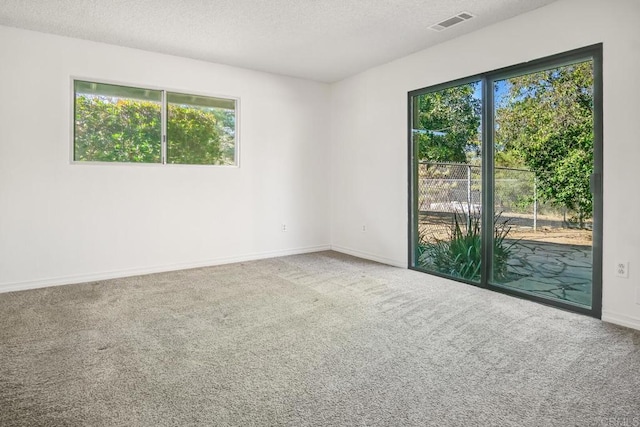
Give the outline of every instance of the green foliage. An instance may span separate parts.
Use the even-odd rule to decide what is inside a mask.
[[[168,105],[169,110],[167,126],[167,157],[168,163],[185,164],[217,164],[221,158],[220,139],[215,116],[199,109],[181,107],[173,105]]]
[[[84,161],[160,163],[161,159],[161,104],[156,102],[85,95],[76,96],[75,117],[75,159]],[[167,163],[192,164],[234,164],[234,145],[235,117],[233,111],[199,108],[191,106],[169,104],[167,126]]]
[[[419,161],[446,162],[458,162],[462,163],[467,161],[467,155],[470,151],[477,150],[479,146],[478,131],[480,124],[480,114],[481,104],[480,100],[473,97],[475,84],[467,84],[429,93],[419,96],[417,101],[418,121],[414,137],[417,142]]]
[[[534,201],[534,173],[521,169],[515,170],[508,168],[496,167],[494,170],[494,206],[496,210],[501,211],[514,212],[531,215]]]
[[[217,109],[210,111],[216,118],[220,144],[221,159],[222,159],[220,164],[235,164],[235,140],[236,118],[235,110]]]
[[[579,223],[590,217],[592,210],[592,199],[589,184],[589,178],[593,170],[593,74],[591,61],[508,79],[508,97],[499,107],[496,114],[496,145],[502,149],[495,157],[499,160],[504,159],[513,165],[515,159],[520,158],[523,164],[536,174],[539,198],[556,206],[564,207],[575,212]]]
[[[159,103],[128,100],[120,100],[113,102],[102,97],[90,96],[77,96],[75,107],[75,159],[86,161],[127,162],[160,162],[161,156],[161,107]]]
[[[449,239],[437,239],[433,242],[421,242],[418,247],[418,264],[424,268],[452,276],[474,281],[479,281],[481,277],[481,242],[480,213],[477,211],[470,214],[455,212],[451,232]],[[503,280],[507,274],[507,261],[510,255],[513,244],[508,244],[504,241],[511,229],[506,220],[501,222],[499,213],[494,219],[493,258],[494,280]]]

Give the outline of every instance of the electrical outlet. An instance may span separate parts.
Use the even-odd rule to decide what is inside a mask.
[[[282,232],[286,232],[288,231],[287,226],[286,224],[282,224]]]
[[[366,232],[366,225],[362,225],[362,232]]]
[[[628,278],[629,276],[629,271],[628,273],[629,266],[629,262],[627,261],[617,261],[615,264],[615,275],[618,277],[624,278]]]

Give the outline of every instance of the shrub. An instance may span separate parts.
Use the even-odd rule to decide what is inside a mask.
[[[432,242],[421,242],[418,246],[418,263],[421,267],[441,273],[474,281],[479,281],[481,276],[481,224],[480,211],[470,213],[462,212],[454,213],[453,222],[449,239],[436,239]],[[493,278],[500,281],[507,276],[507,261],[514,243],[507,244],[505,240],[511,229],[508,220],[500,221],[501,214],[494,216],[493,263]]]

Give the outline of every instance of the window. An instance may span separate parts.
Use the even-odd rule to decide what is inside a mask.
[[[111,162],[210,165],[236,165],[236,115],[237,103],[235,99],[218,98],[158,90],[76,80],[74,84],[74,131],[73,160],[77,162]]]

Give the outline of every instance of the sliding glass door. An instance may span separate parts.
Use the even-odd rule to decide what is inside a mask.
[[[494,211],[499,220],[508,224],[510,230],[501,245],[507,250],[494,253],[490,283],[530,294],[591,308],[593,296],[593,181],[596,174],[594,167],[594,82],[593,59],[491,81],[494,97],[494,182],[493,189]]]
[[[481,174],[481,95],[482,83],[477,80],[416,95],[412,100],[414,115],[412,130],[412,143],[416,158],[415,165],[415,241],[414,267],[479,283],[481,275],[481,219],[480,214],[482,183]]]
[[[497,290],[599,317],[601,308],[601,87],[601,46],[595,46],[462,80],[409,93],[410,125],[410,268]]]

